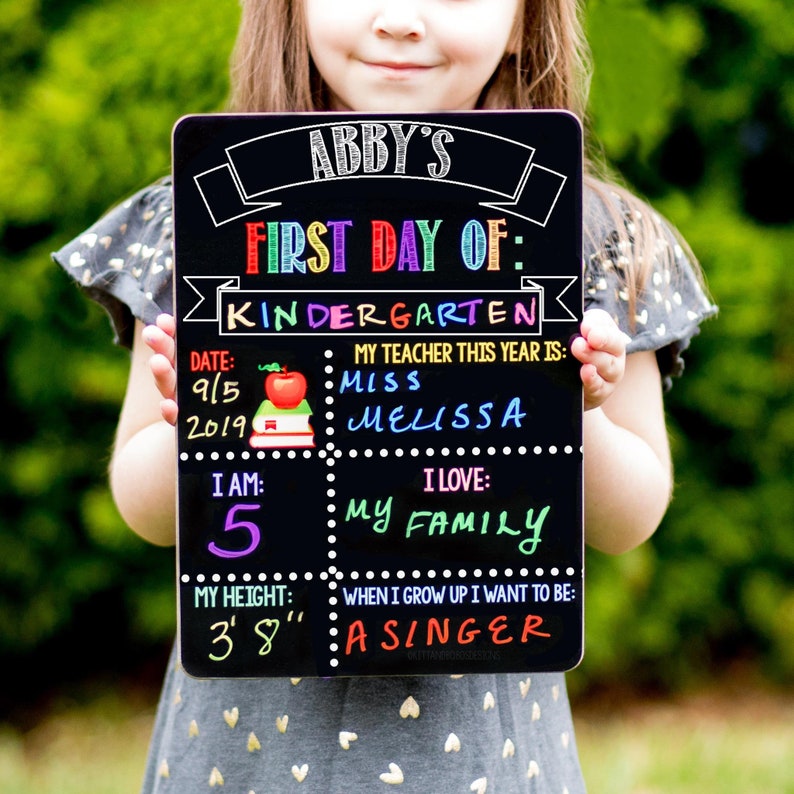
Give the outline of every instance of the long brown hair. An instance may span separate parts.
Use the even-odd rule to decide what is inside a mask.
[[[506,55],[480,97],[479,108],[563,108],[582,116],[585,109],[589,69],[587,46],[583,37],[577,0],[544,0],[537,2],[524,1],[520,7],[515,24],[515,54]],[[302,0],[242,0],[242,15],[232,59],[230,110],[237,112],[278,112],[327,110],[327,91],[310,58]]]
[[[520,3],[511,45],[478,99],[478,107],[492,109],[566,109],[577,115],[585,125],[590,71],[589,49],[583,32],[581,0],[524,0]],[[309,56],[303,0],[242,0],[242,16],[231,64],[231,91],[229,109],[235,112],[323,111],[329,108],[328,90]],[[618,179],[607,171],[603,160],[586,136],[585,179],[588,188],[612,219],[615,233],[610,240],[590,239],[590,245],[602,262],[620,260],[617,267],[629,305],[629,317],[634,318],[636,304],[655,265],[672,272],[677,267],[672,246],[658,244],[667,238],[660,217],[621,185]],[[696,262],[678,235],[675,241],[687,250],[694,268]],[[585,222],[585,233],[591,230]]]

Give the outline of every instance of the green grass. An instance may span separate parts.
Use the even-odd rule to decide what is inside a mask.
[[[148,702],[105,693],[87,702],[77,703],[64,701],[53,706],[50,712],[32,730],[22,733],[0,724],[0,794],[137,794],[142,778],[146,752],[154,717],[154,706]]]
[[[722,692],[713,696],[700,695],[667,702],[636,702],[605,706],[583,705],[575,709],[579,750],[590,794],[794,794],[794,699],[753,691],[739,694]],[[155,707],[149,700],[105,693],[85,702],[60,702],[27,733],[0,724],[0,794],[138,794]]]
[[[577,737],[581,760],[590,794],[794,794],[794,697],[757,691],[724,691],[714,695],[699,694],[671,702],[633,703],[607,715],[604,709],[583,708],[575,710]]]

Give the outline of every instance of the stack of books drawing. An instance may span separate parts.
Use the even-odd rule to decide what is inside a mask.
[[[314,433],[309,421],[311,410],[305,398],[294,408],[280,408],[275,406],[271,400],[266,399],[260,405],[252,421],[253,431],[249,441],[251,448],[278,448],[315,447]]]

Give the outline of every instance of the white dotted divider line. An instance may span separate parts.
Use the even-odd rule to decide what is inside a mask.
[[[510,568],[501,569],[493,568],[485,570],[481,568],[452,570],[447,568],[438,571],[434,569],[409,571],[403,570],[391,571],[387,570],[377,571],[372,570],[343,572],[332,564],[328,569],[316,575],[320,580],[327,581],[332,589],[337,588],[337,583],[346,579],[353,581],[372,581],[376,580],[387,581],[393,578],[404,582],[423,578],[434,579],[449,579],[456,576],[460,579],[489,577],[496,578],[517,576],[523,579],[531,575],[537,576],[560,577],[577,575],[577,569],[571,566],[564,568],[554,567],[547,569],[538,567],[533,570],[523,567],[517,570]],[[315,578],[311,571],[301,572],[290,571],[267,574],[263,572],[238,574],[232,573],[224,575],[214,573],[207,575],[200,573],[192,577],[188,574],[181,574],[180,579],[181,583],[188,584],[194,581],[199,584],[210,581],[214,583],[226,582],[232,584],[241,581],[245,583],[270,581],[280,583],[287,581],[295,582],[301,579],[308,582]],[[330,534],[328,538],[329,545],[335,544],[336,537]]]
[[[328,515],[326,523],[327,531],[326,539],[329,564],[327,572],[327,580],[329,591],[329,610],[328,646],[330,655],[328,661],[330,667],[337,668],[340,662],[337,656],[339,649],[338,638],[339,634],[338,613],[334,608],[339,600],[335,594],[336,580],[339,576],[338,568],[333,564],[337,556],[335,529],[337,525],[335,515],[337,511],[334,464],[342,455],[341,451],[335,448],[335,444],[330,440],[325,444],[325,448],[318,451],[318,457],[324,458],[327,466],[326,477],[326,508]],[[326,410],[325,416],[328,421],[325,431],[329,439],[334,433],[334,428],[331,423],[335,416],[334,407],[334,393],[335,384],[333,377],[335,373],[334,365],[329,361],[333,358],[333,351],[327,348],[323,353],[329,363],[325,367],[326,378],[324,385],[327,392],[324,399]]]
[[[315,456],[326,461],[327,465],[333,466],[337,460],[345,456],[352,459],[362,456],[368,459],[394,457],[447,457],[451,455],[463,456],[467,455],[492,457],[498,455],[536,456],[547,455],[570,455],[582,451],[582,447],[550,445],[546,447],[539,445],[530,447],[525,445],[513,446],[507,445],[499,447],[492,446],[484,447],[475,446],[470,448],[460,447],[454,448],[416,447],[391,449],[385,448],[355,448],[344,451],[337,448],[333,441],[328,441],[323,449],[283,450],[259,450],[255,452],[244,451],[240,452],[228,451],[222,455],[219,451],[206,452],[198,451],[192,454],[187,452],[180,453],[180,460],[185,461],[193,460],[200,461],[207,459],[217,461],[223,458],[229,461],[237,459],[246,460],[252,459],[293,460],[300,458],[309,459]]]

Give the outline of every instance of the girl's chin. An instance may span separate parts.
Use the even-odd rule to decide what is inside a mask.
[[[354,102],[344,102],[334,97],[330,107],[331,111],[346,112],[377,113],[423,113],[460,111],[473,109],[474,105],[447,107],[441,103],[426,99],[421,99],[411,96],[405,96],[398,93],[381,92],[380,96],[365,99],[361,98]]]

